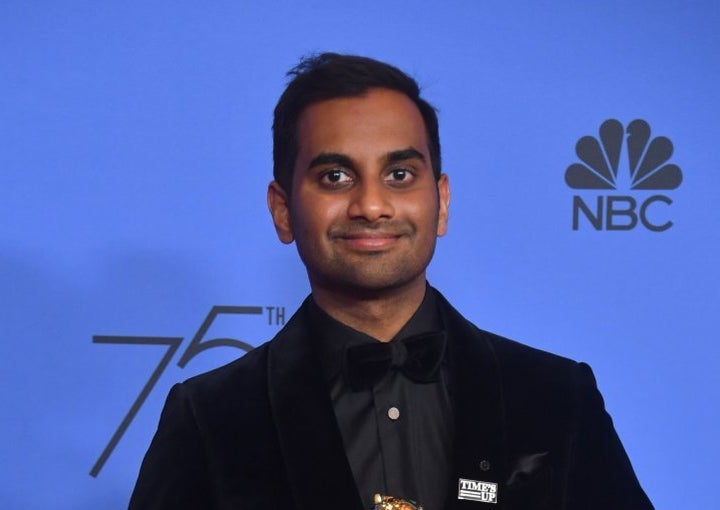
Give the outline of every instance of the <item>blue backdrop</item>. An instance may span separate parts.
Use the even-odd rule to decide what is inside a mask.
[[[440,111],[444,163],[453,191],[449,234],[441,240],[429,277],[463,313],[483,328],[591,364],[639,478],[659,510],[717,508],[718,412],[720,347],[718,340],[720,137],[720,2],[594,2],[396,1],[214,2],[30,2],[6,0],[0,4],[0,336],[2,340],[0,478],[0,509],[124,509],[170,385],[225,362],[271,337],[309,291],[296,251],[277,242],[265,204],[265,189],[271,175],[270,113],[285,83],[283,74],[304,53],[321,50],[361,53],[390,61],[415,75]],[[630,184],[641,173],[682,176],[680,185],[648,190]],[[645,121],[651,132],[648,142],[632,149],[624,131],[636,118]],[[577,163],[581,177],[604,181],[605,188],[582,189],[565,171]],[[600,138],[600,126],[610,118],[621,124],[620,139]],[[628,163],[632,153],[647,163],[644,171]],[[647,226],[673,224],[659,233]]]

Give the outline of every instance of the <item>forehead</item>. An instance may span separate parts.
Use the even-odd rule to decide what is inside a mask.
[[[372,89],[360,96],[336,98],[315,103],[307,107],[299,117],[297,126],[298,152],[298,164],[305,158],[315,156],[319,153],[328,151],[362,155],[373,153],[383,153],[409,147],[413,147],[427,156],[427,136],[423,118],[414,102],[404,94],[393,90],[376,88]]]

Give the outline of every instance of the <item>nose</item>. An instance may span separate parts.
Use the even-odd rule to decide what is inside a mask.
[[[351,201],[348,208],[348,216],[352,219],[363,219],[369,222],[375,222],[381,219],[393,217],[395,211],[392,201],[392,191],[387,188],[382,182],[372,182],[364,181],[353,189],[352,194]]]

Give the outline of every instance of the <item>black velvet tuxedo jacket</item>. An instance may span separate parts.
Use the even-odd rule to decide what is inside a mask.
[[[232,363],[174,386],[168,397],[157,432],[143,462],[130,505],[131,510],[310,509],[363,510],[346,456],[324,376],[308,335],[307,321],[302,307],[274,339]],[[455,417],[455,469],[449,487],[446,509],[503,510],[640,510],[653,508],[638,483],[587,365],[546,353],[477,329],[439,296],[441,314],[449,339],[448,349]],[[457,499],[459,478],[498,484],[496,504]]]

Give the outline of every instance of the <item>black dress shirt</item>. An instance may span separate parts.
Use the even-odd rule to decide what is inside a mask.
[[[345,349],[351,346],[379,341],[332,318],[310,300],[308,308],[308,319],[329,388],[336,417],[343,440],[347,457],[365,509],[372,507],[374,494],[378,493],[410,499],[422,504],[426,510],[442,510],[448,493],[452,457],[454,425],[447,364],[444,360],[435,382],[415,383],[398,370],[392,369],[378,382],[368,389],[353,391],[343,376],[342,366]],[[416,334],[441,331],[443,327],[434,290],[428,287],[423,301],[416,312],[391,341],[397,341]]]

